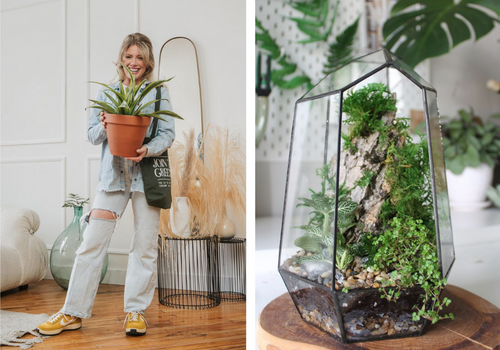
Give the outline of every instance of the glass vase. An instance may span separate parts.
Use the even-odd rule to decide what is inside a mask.
[[[83,232],[88,224],[84,221],[81,226],[80,221],[82,215],[83,207],[79,206],[75,206],[73,219],[69,226],[59,235],[52,247],[50,257],[50,267],[52,275],[57,284],[66,290],[67,290],[76,255],[76,252],[83,240]],[[103,280],[108,268],[108,255],[106,254],[100,278],[100,283]]]

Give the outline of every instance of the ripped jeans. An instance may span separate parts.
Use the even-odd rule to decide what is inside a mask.
[[[83,241],[78,250],[71,276],[65,303],[60,312],[82,318],[89,318],[91,313],[98,287],[102,268],[109,244],[116,225],[117,220],[125,210],[129,199],[131,199],[134,213],[134,233],[129,252],[124,295],[124,312],[134,311],[143,314],[150,304],[153,298],[156,283],[157,253],[157,242],[159,223],[160,209],[148,205],[144,193],[140,192],[130,192],[130,185],[126,191],[106,192],[98,191],[91,210],[99,209],[109,211],[114,214],[115,220],[91,217],[88,225],[83,234]]]

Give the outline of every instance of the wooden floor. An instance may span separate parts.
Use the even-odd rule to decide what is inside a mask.
[[[102,284],[99,288],[93,309],[91,318],[83,320],[83,326],[80,330],[63,332],[59,335],[46,339],[40,344],[35,344],[34,349],[139,349],[143,350],[164,349],[182,349],[186,350],[195,349],[212,349],[216,350],[233,349],[245,349],[246,343],[246,302],[223,302],[217,307],[204,310],[184,310],[170,308],[159,304],[156,291],[153,301],[146,314],[146,319],[149,324],[146,335],[139,337],[126,336],[123,324],[125,317],[123,310],[123,296],[124,286]],[[44,313],[50,315],[58,312],[63,305],[66,292],[62,289],[52,280],[45,280],[30,285],[27,290],[15,290],[2,293],[1,300],[1,310],[31,313],[36,314]]]

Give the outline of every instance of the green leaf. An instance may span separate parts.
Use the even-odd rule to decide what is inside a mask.
[[[493,141],[494,137],[495,136],[491,133],[486,133],[481,139],[481,143],[484,147],[485,146],[489,144]]]
[[[323,73],[327,75],[339,67],[345,64],[352,59],[352,55],[354,39],[358,28],[359,16],[354,23],[349,26],[341,33],[335,38],[335,42],[332,43],[329,48],[329,53],[327,57],[327,61],[324,65]]]
[[[481,143],[478,138],[475,137],[473,133],[470,133],[468,137],[468,141],[470,144],[471,145],[479,151],[482,148]]]
[[[465,165],[462,159],[462,157],[454,157],[456,158],[450,160],[446,160],[445,165],[446,163],[446,168],[452,172],[453,174],[458,175],[462,173],[465,168]]]
[[[295,245],[307,251],[311,252],[316,253],[321,251],[321,247],[317,240],[311,237],[306,236],[302,236],[297,238],[294,242]]]
[[[285,81],[279,84],[280,89],[293,89],[303,85],[303,84],[308,83],[310,82],[310,78],[306,76],[297,76],[287,81]]]
[[[350,201],[343,201],[338,204],[338,212],[341,214],[346,215],[351,213],[356,209],[358,205],[356,202]]]
[[[163,118],[159,117],[162,115],[166,115],[170,116],[174,118],[183,120],[185,118],[183,118],[174,112],[165,110],[161,110],[159,111],[155,111],[154,113],[146,114],[141,114],[141,116],[149,116],[156,117],[165,121],[168,121]]]
[[[494,28],[494,24],[498,19],[500,5],[498,1],[490,0],[462,0],[455,4],[453,0],[399,0],[391,10],[392,17],[385,22],[383,28],[383,33],[387,48],[392,51],[396,48],[395,53],[413,68],[419,63],[427,58],[439,56],[448,52],[458,44],[470,38],[473,33],[476,40],[487,34]],[[405,11],[411,6],[418,4],[422,7],[418,10]],[[497,16],[492,16],[485,10],[489,8],[496,12]],[[450,43],[443,25],[448,28],[451,38]],[[400,42],[399,46],[395,48],[396,42]]]
[[[475,148],[470,145],[467,148],[465,156],[466,156],[466,162],[468,166],[475,167],[479,166],[481,163],[479,151]]]
[[[94,105],[88,107],[91,108],[95,108],[104,110],[106,113],[115,114],[119,114],[116,108],[116,107],[113,106],[106,102],[99,101],[95,100],[88,100],[94,103]]]
[[[143,105],[136,105],[134,109],[133,114],[140,114],[144,108],[145,108],[152,104],[162,100],[169,101],[168,99],[157,99],[159,100],[154,100],[150,101]]]
[[[304,2],[295,2],[290,4],[290,6],[306,15],[314,17],[319,17],[322,13],[322,9],[324,9],[324,3],[328,4],[328,0],[312,0],[314,1]]]
[[[471,123],[472,121],[472,117],[473,113],[471,111],[470,115],[466,110],[462,109],[458,111],[459,115],[460,115],[461,119],[464,123]]]

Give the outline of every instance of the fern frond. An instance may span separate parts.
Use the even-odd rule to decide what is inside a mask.
[[[353,45],[355,36],[358,28],[359,16],[355,22],[345,29],[343,32],[336,36],[335,41],[330,45],[329,49],[329,53],[327,57],[327,61],[324,65],[324,69],[323,72],[325,75],[329,74],[339,67],[345,64],[352,59]]]

